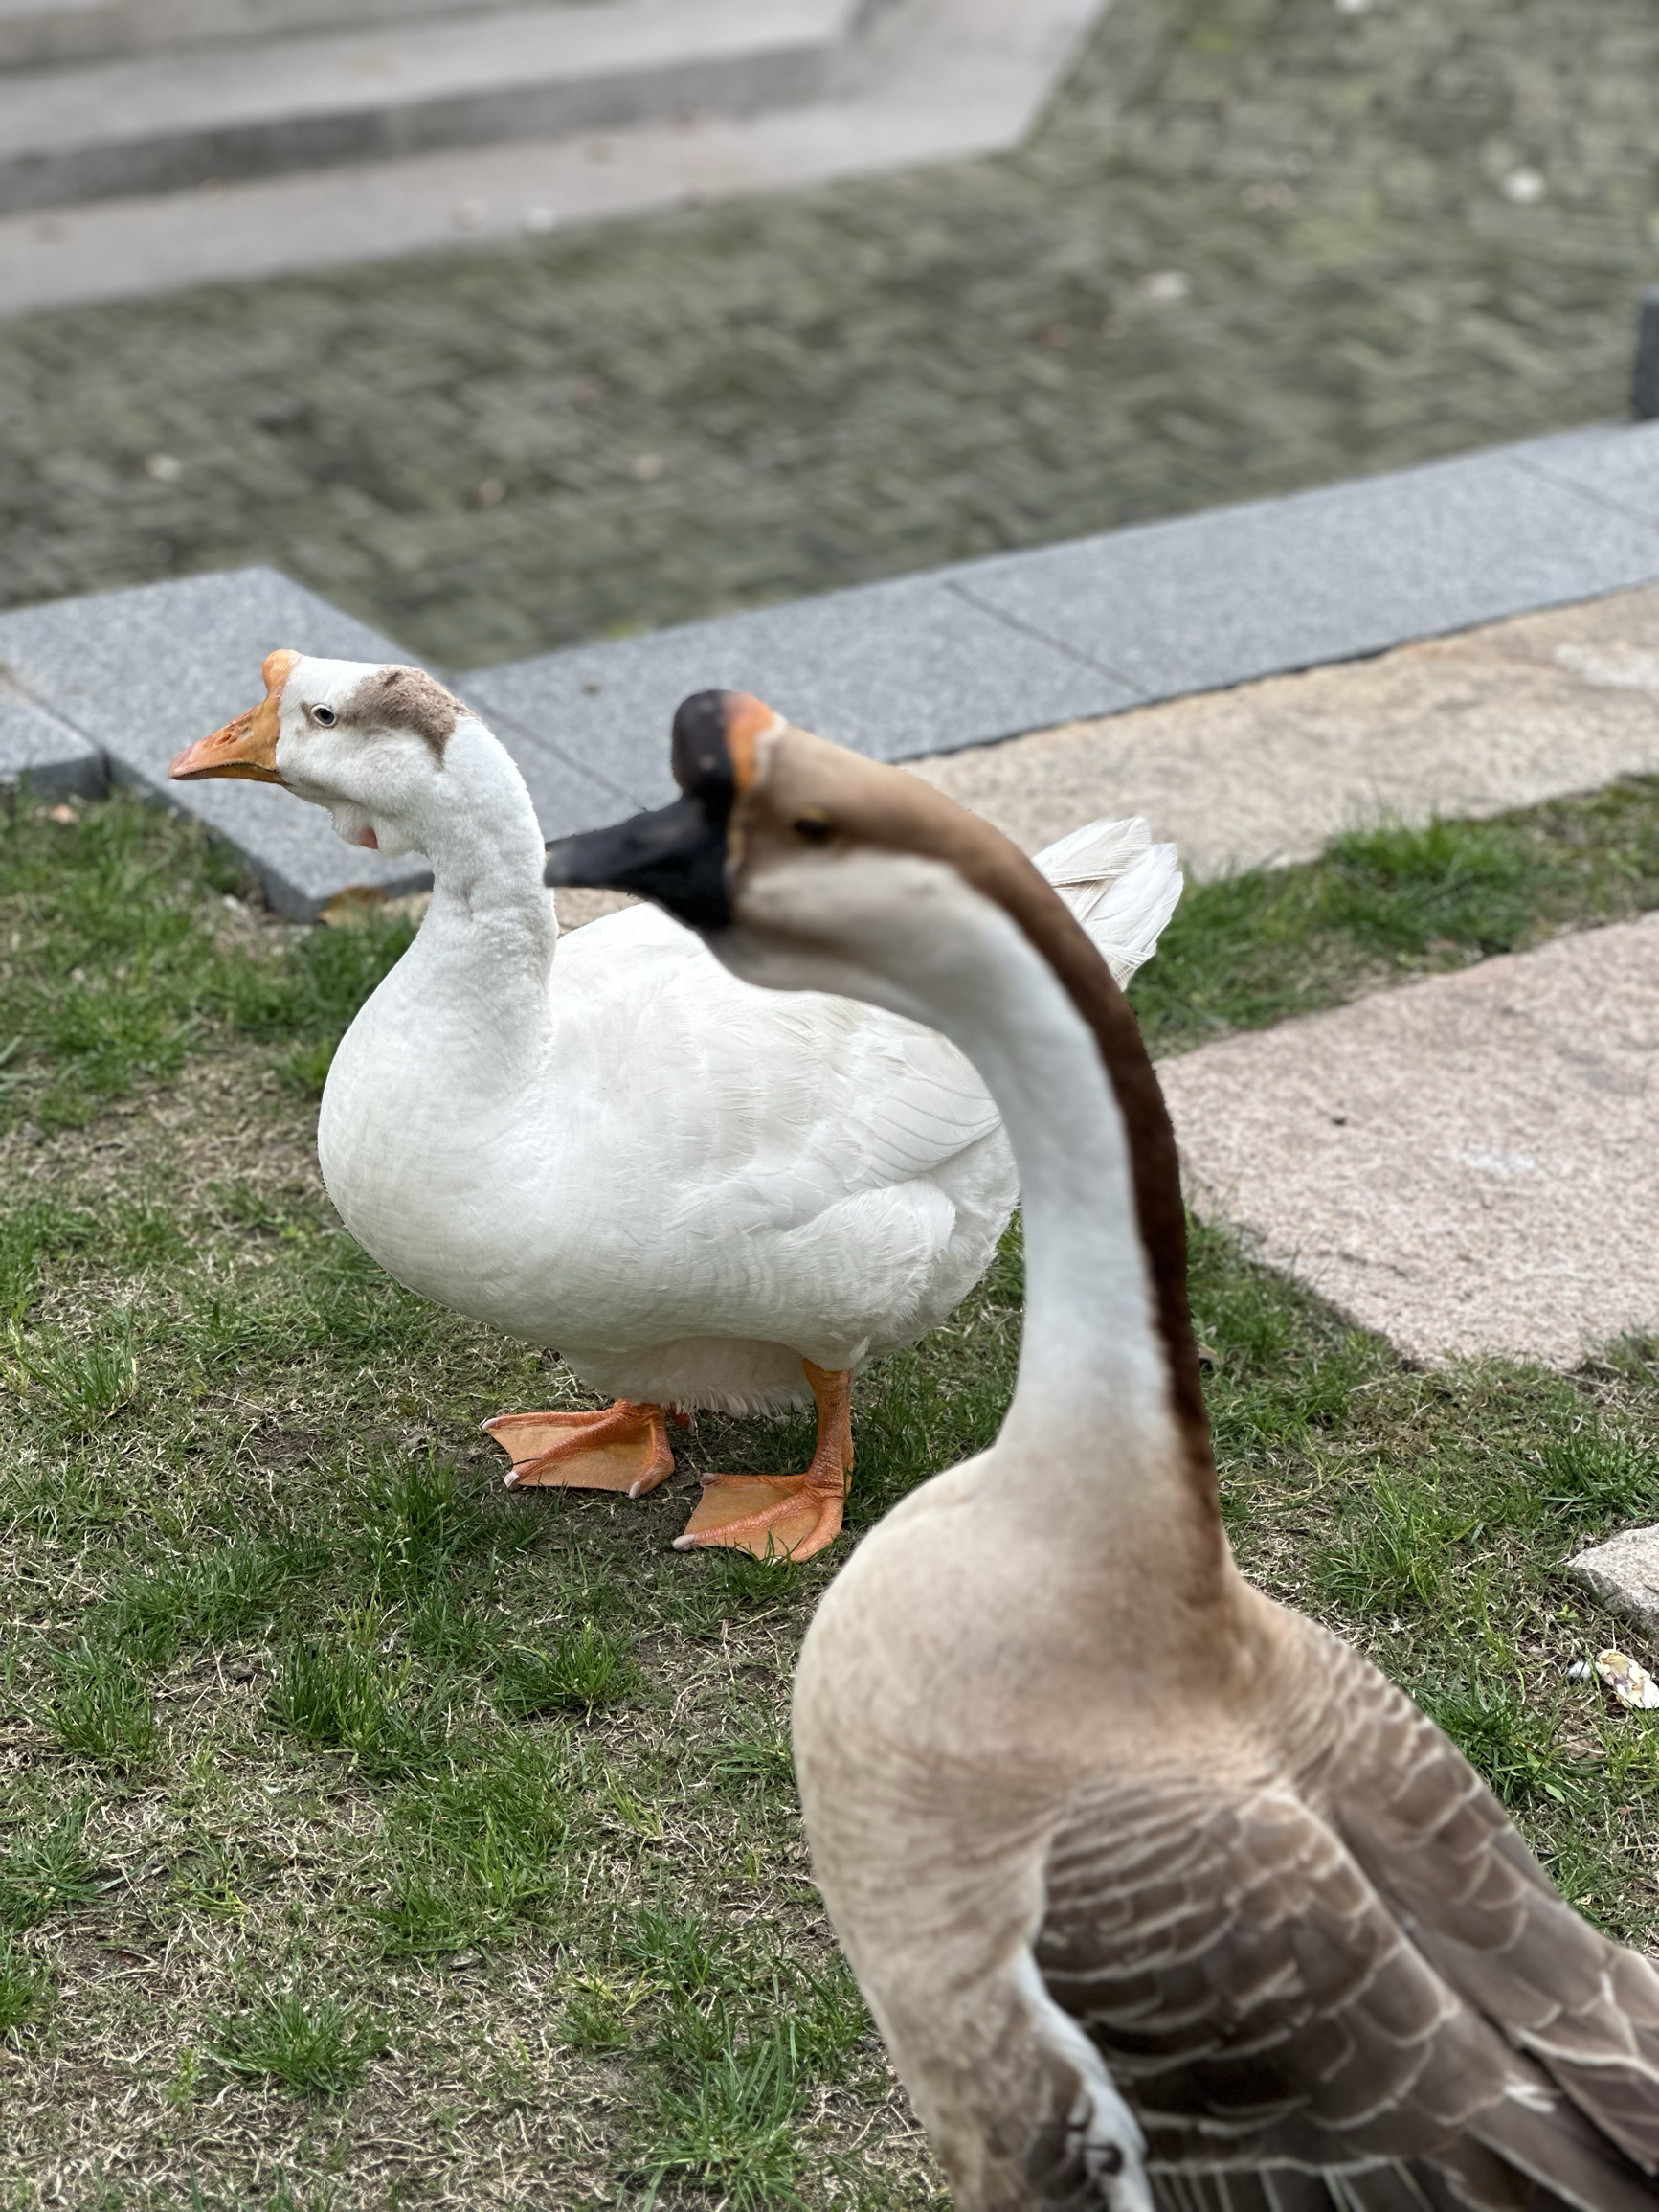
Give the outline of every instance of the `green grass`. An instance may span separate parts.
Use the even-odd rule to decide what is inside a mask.
[[[495,1672],[493,1697],[499,1710],[508,1717],[525,1719],[557,1711],[576,1711],[590,1717],[597,1707],[625,1699],[639,1682],[625,1639],[587,1620],[557,1637],[549,1650],[513,1646],[504,1656]]]
[[[22,1831],[13,1834],[0,1862],[0,1930],[9,1936],[23,1933],[42,1924],[59,1907],[85,1905],[101,1895],[101,1882],[84,1854],[83,1840],[87,1802],[84,1797],[62,1803],[48,1823],[41,1823],[38,1805],[21,1805]]]
[[[32,1961],[13,1938],[0,1939],[0,2044],[16,2044],[21,2030],[36,2020],[49,2008],[54,1993],[50,1978],[35,1962]]]
[[[786,1690],[799,1636],[835,1566],[672,1554],[697,1470],[803,1465],[809,1424],[703,1421],[678,1448],[684,1476],[644,1501],[507,1492],[480,1422],[493,1411],[574,1400],[557,1366],[401,1292],[339,1230],[315,1182],[308,1111],[283,1070],[298,1043],[322,1052],[394,939],[361,937],[348,958],[368,963],[256,1035],[227,987],[196,1000],[163,1123],[137,1056],[84,1137],[72,1124],[98,1105],[76,1048],[31,1028],[29,1117],[59,1130],[40,1146],[12,1140],[0,1228],[0,1731],[14,1766],[0,1815],[0,2101],[15,2200],[178,2212],[192,2204],[363,2212],[433,2194],[474,2204],[787,2205],[894,2212],[943,2199],[808,1879],[788,1752]],[[1659,1512],[1659,1345],[1628,1343],[1570,1377],[1490,1362],[1426,1375],[1201,1228],[1192,1275],[1230,1530],[1251,1574],[1356,1638],[1466,1746],[1581,1908],[1632,1940],[1659,1931],[1649,1841],[1659,1803],[1659,1730],[1566,1669],[1621,1634],[1560,1571],[1581,1544]],[[1347,840],[1317,866],[1198,889],[1134,995],[1169,1045],[1648,903],[1659,794],[1635,786],[1495,824]],[[114,801],[6,878],[11,916],[45,914],[30,974],[90,959],[78,879],[125,850],[134,941],[181,911],[207,967],[156,960],[143,988],[179,1006],[217,960],[279,982],[356,932],[220,942],[212,853],[188,827]],[[854,1535],[917,1482],[996,1434],[1019,1353],[1019,1232],[951,1323],[858,1384]],[[126,2153],[118,2172],[97,2115],[118,2108]]]
[[[75,807],[67,824],[24,802],[5,819],[0,840],[0,1127],[25,1118],[45,1129],[81,1125],[101,1106],[144,1082],[172,1078],[191,1052],[231,1033],[286,1045],[277,1066],[303,1090],[319,1088],[333,1047],[364,995],[409,944],[413,927],[403,916],[370,917],[358,929],[227,933],[225,900],[248,890],[241,864],[199,827],[125,794]],[[46,1217],[36,1231],[48,1244],[65,1234],[60,1221]],[[14,1265],[10,1246],[0,1245],[0,1285]]]
[[[82,1638],[73,1648],[54,1654],[50,1684],[34,1716],[64,1750],[97,1762],[126,1768],[142,1768],[152,1762],[159,1745],[151,1686],[147,1671],[124,1650]]]
[[[1629,778],[1589,797],[1559,801],[1486,822],[1439,822],[1423,830],[1382,826],[1334,839],[1320,861],[1308,866],[1249,870],[1229,878],[1188,886],[1155,959],[1136,979],[1132,996],[1154,1053],[1184,1050],[1226,1029],[1259,1027],[1336,1004],[1390,982],[1524,948],[1560,930],[1625,919],[1659,905],[1659,781]]]
[[[258,2079],[268,2078],[302,2095],[338,2096],[358,2085],[368,2062],[385,2048],[385,2039],[365,2008],[325,1997],[307,2003],[297,1991],[258,1991],[242,2010],[225,2017],[213,2024],[210,2060],[232,2074]]]

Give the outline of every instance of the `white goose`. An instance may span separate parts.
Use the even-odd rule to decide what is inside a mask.
[[[773,721],[759,731],[734,720],[725,772],[700,778],[677,809],[549,848],[550,881],[641,886],[697,921],[733,972],[765,985],[852,995],[949,1032],[981,1071],[1005,1117],[1021,1175],[1028,1294],[1017,1392],[997,1445],[916,1490],[867,1536],[826,1595],[805,1640],[795,1699],[796,1758],[817,1881],[900,2071],[936,2144],[961,2212],[1140,2212],[1151,2197],[1166,2212],[1651,2212],[1659,2198],[1659,1970],[1589,1928],[1558,1893],[1470,1766],[1412,1702],[1343,1643],[1242,1581],[1222,1530],[1188,1308],[1174,1135],[1132,1015],[1084,934],[1008,842],[923,784]],[[674,846],[676,863],[639,866],[655,836]]]
[[[535,812],[516,765],[480,720],[422,671],[278,653],[265,660],[263,703],[175,758],[173,778],[241,777],[276,782],[328,809],[341,837],[388,853],[424,852],[436,888],[415,942],[361,1010],[333,1059],[319,1117],[319,1156],[328,1192],[352,1235],[401,1283],[473,1318],[558,1351],[586,1385],[617,1400],[604,1412],[509,1412],[486,1424],[514,1462],[507,1480],[647,1492],[672,1472],[669,1410],[774,1411],[816,1400],[819,1430],[812,1465],[797,1477],[710,1477],[680,1545],[724,1544],[805,1558],[837,1535],[851,1461],[850,1378],[864,1362],[916,1340],[949,1314],[988,1265],[1016,1196],[1013,1158],[985,1087],[953,1046],[911,1023],[834,998],[781,1001],[736,982],[689,932],[647,905],[594,922],[560,943]],[[1123,977],[1152,951],[1181,888],[1171,846],[1152,846],[1144,823],[1093,824],[1042,859]],[[674,741],[684,774],[727,741],[722,694],[706,694],[681,710]]]

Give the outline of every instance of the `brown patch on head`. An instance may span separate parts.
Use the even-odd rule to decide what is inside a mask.
[[[919,853],[948,863],[979,892],[1002,907],[1051,967],[1095,1037],[1126,1127],[1138,1228],[1153,1280],[1156,1325],[1167,1354],[1172,1406],[1197,1491],[1220,1529],[1220,1510],[1211,1443],[1188,1299],[1186,1230],[1177,1147],[1169,1114],[1136,1020],[1109,967],[1072,914],[1026,856],[997,829],[916,778],[786,726],[766,748],[753,781],[733,811],[729,850],[740,853],[788,842],[798,850],[800,823],[812,823],[817,837],[844,836],[867,846]]]
[[[447,741],[464,709],[460,701],[425,671],[410,666],[389,665],[364,677],[338,708],[338,726],[365,730],[406,730],[422,738],[441,765]]]

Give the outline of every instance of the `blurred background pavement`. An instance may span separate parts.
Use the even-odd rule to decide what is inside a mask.
[[[438,252],[16,315],[0,322],[0,606],[264,560],[454,668],[1385,468],[1625,413],[1637,294],[1659,273],[1659,10],[1629,0],[1115,0],[1017,151],[558,229],[463,238]],[[24,92],[42,56],[17,48],[5,85]],[[46,0],[21,0],[5,19],[54,12]]]

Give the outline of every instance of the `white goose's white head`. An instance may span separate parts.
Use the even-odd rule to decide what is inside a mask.
[[[348,844],[392,855],[431,851],[439,824],[458,799],[454,754],[458,733],[469,723],[494,754],[501,750],[437,680],[416,667],[323,659],[285,649],[269,654],[261,666],[267,694],[258,706],[177,755],[168,773],[177,781],[229,777],[278,783],[328,811],[337,834]],[[462,740],[460,752],[478,752]]]

